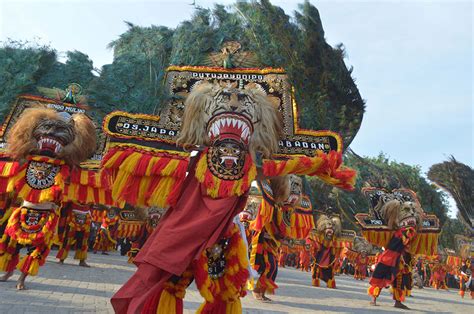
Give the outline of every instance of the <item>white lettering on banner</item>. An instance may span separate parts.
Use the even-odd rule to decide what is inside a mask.
[[[264,76],[263,75],[251,74],[252,75],[245,74],[223,73],[216,73],[196,72],[192,72],[191,74],[192,78],[198,78],[202,79],[206,78],[219,79],[229,79],[240,80],[240,79],[253,81],[258,80],[263,80]]]

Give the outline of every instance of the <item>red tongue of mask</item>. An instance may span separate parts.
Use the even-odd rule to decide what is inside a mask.
[[[43,137],[38,141],[38,147],[41,155],[45,155],[47,156],[54,157],[60,151],[61,147],[57,147],[61,144],[55,140],[45,137],[47,138]]]
[[[42,142],[40,145],[40,151],[43,152],[49,152],[54,153],[56,148],[56,145],[52,143],[46,142]]]
[[[233,164],[234,163],[232,159],[226,159],[225,162],[225,164],[227,168],[231,168]]]

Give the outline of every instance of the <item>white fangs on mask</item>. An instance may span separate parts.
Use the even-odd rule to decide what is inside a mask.
[[[416,218],[414,217],[408,217],[404,219],[403,219],[400,224],[402,227],[411,226],[416,226]]]
[[[212,138],[218,137],[221,133],[221,129],[224,127],[228,127],[237,128],[240,132],[242,140],[247,141],[251,134],[251,129],[247,122],[236,117],[220,117],[213,121],[210,127],[208,127],[208,136]]]
[[[45,146],[54,147],[54,153],[57,154],[63,149],[63,148],[62,144],[58,141],[54,139],[45,137],[42,137],[38,142],[38,147],[40,150],[44,148]]]

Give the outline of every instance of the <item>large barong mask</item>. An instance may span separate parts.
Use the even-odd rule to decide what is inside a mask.
[[[359,253],[363,256],[366,256],[370,254],[375,254],[376,250],[373,245],[368,242],[365,238],[358,236],[356,236],[353,241],[353,250]]]
[[[59,113],[52,109],[32,108],[24,111],[9,133],[7,141],[9,155],[15,160],[26,159],[29,154],[42,155],[65,160],[69,165],[77,165],[92,155],[96,148],[96,138],[95,127],[93,123],[88,117],[83,114],[77,114],[71,115],[64,113]]]
[[[404,227],[413,227],[417,229],[421,228],[423,212],[416,195],[413,191],[406,189],[400,189],[394,190],[390,193],[382,189],[367,188],[362,191],[369,199],[371,207],[370,214],[377,218],[382,220],[390,229],[395,230]]]
[[[238,88],[238,82],[216,82],[200,81],[193,87],[191,92],[186,99],[182,127],[177,142],[185,147],[200,145],[211,146],[214,150],[211,157],[216,157],[219,163],[216,167],[217,171],[221,170],[229,175],[233,174],[230,170],[241,165],[246,152],[250,152],[254,158],[256,152],[261,152],[266,157],[270,157],[278,148],[279,133],[281,128],[281,121],[277,109],[266,94],[261,86],[255,83],[249,83],[243,88]]]
[[[316,229],[317,233],[323,235],[326,240],[330,241],[340,236],[342,229],[341,221],[339,217],[335,215],[321,214],[317,220],[316,225]]]
[[[435,215],[425,213],[422,208],[415,192],[411,190],[403,188],[393,190],[389,192],[382,188],[370,187],[362,189],[363,194],[367,197],[369,204],[369,213],[356,213],[355,218],[361,227],[363,236],[372,244],[381,247],[386,247],[395,232],[402,230],[407,230],[411,240],[409,249],[411,254],[416,254],[431,255],[436,254],[438,239],[438,235],[440,231],[439,219]]]
[[[276,177],[269,180],[269,186],[271,190],[271,194],[276,204],[284,205],[295,206],[299,204],[301,200],[303,191],[303,182],[302,178],[296,175],[285,175],[287,176]]]

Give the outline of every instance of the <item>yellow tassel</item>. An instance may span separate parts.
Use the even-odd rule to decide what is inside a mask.
[[[157,185],[152,194],[152,195],[148,201],[148,205],[153,206],[164,207],[168,206],[167,202],[167,198],[176,180],[174,178],[170,177],[163,177]]]
[[[86,250],[84,251],[76,251],[74,258],[74,259],[79,260],[86,260],[87,258],[87,256],[88,254]]]
[[[82,171],[81,169],[80,178],[80,184],[83,185],[88,185],[89,175],[88,171]]]
[[[10,177],[11,173],[11,169],[14,163],[15,162],[7,162],[3,168],[2,172],[0,174],[1,177]]]
[[[177,168],[179,164],[180,161],[179,160],[175,160],[171,159],[164,169],[161,171],[161,175],[164,176],[172,176]]]
[[[220,186],[221,180],[216,177],[213,176],[212,178],[213,182],[213,186],[211,187],[207,187],[208,195],[212,197],[212,198],[216,198],[219,196],[218,194]]]
[[[207,168],[207,157],[204,155],[202,155],[196,167],[196,171],[195,175],[198,180],[198,181],[202,183],[204,180],[205,175]]]
[[[0,220],[0,224],[2,224],[6,221],[8,220],[11,215],[11,214],[13,211],[13,207],[9,207],[5,212],[3,216]]]
[[[112,167],[115,163],[117,159],[121,156],[122,152],[120,151],[119,151],[114,154],[107,160],[103,166],[104,168],[108,169]]]
[[[120,166],[119,168],[121,171],[125,171],[131,173],[132,173],[135,171],[136,167],[142,156],[142,154],[137,152],[133,152],[128,156]]]
[[[20,259],[20,261],[17,265],[17,269],[21,269],[26,261],[26,260],[28,257],[28,255],[25,255],[24,257]]]
[[[0,256],[0,271],[6,272],[6,268],[12,257],[12,255],[8,253],[3,254],[5,255]]]
[[[256,287],[255,282],[253,278],[254,277],[250,277],[248,281],[247,282],[247,290],[250,290],[251,291],[255,289]]]
[[[229,303],[229,301],[226,305],[226,314],[238,314],[242,313],[242,307],[241,302],[239,297],[236,301]]]
[[[36,276],[38,274],[39,268],[39,261],[38,259],[34,259],[31,264],[29,269],[28,270],[28,274],[32,276]]]
[[[159,302],[157,309],[156,314],[172,314],[176,313],[176,302],[177,300],[174,294],[170,294],[166,289],[164,289],[161,294]]]
[[[140,189],[140,191],[148,191],[149,186],[151,181],[151,177],[146,177],[145,175],[140,181],[140,185],[139,183]],[[140,205],[145,206],[145,193],[141,192],[143,193],[139,193],[137,200],[137,204]]]

